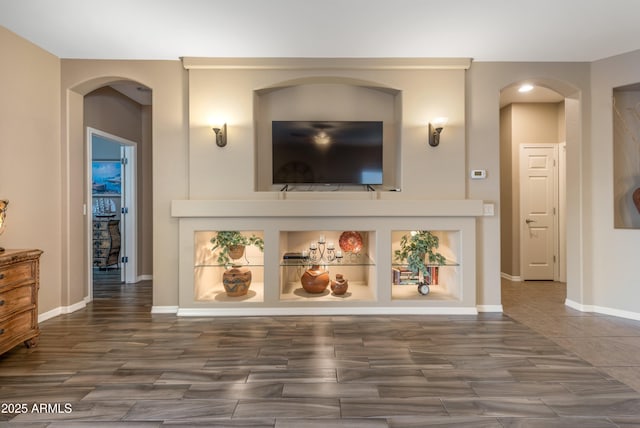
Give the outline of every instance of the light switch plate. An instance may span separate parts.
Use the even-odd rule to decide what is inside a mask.
[[[471,170],[470,174],[470,178],[473,179],[485,179],[487,175],[487,171],[484,169],[477,169],[475,170]]]
[[[495,215],[494,204],[492,203],[487,203],[483,204],[483,215],[486,216],[491,216]]]

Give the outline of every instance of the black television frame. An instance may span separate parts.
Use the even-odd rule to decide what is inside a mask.
[[[323,121],[319,120],[287,121],[273,120],[272,125],[272,184],[289,186],[294,184],[305,185],[363,185],[369,187],[383,184],[383,139],[384,121],[351,121],[335,120]]]

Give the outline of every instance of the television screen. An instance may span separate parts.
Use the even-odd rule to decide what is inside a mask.
[[[318,184],[358,184],[367,185],[382,184],[383,140],[383,121],[272,121],[272,130],[273,184],[290,184],[295,183]]]

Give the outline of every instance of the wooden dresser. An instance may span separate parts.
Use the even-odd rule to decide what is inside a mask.
[[[119,259],[120,252],[121,240],[119,228],[119,220],[107,218],[97,218],[93,220],[93,266],[101,268],[105,268],[116,265],[116,268],[119,264],[120,258]]]
[[[34,249],[30,250],[7,250],[0,253],[0,355],[22,342],[28,347],[36,346],[39,335],[37,302],[38,304],[39,276],[39,259],[42,251]]]

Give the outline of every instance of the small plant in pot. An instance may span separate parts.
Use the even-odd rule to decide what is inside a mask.
[[[394,251],[394,259],[399,262],[406,262],[410,271],[417,275],[421,274],[425,275],[428,269],[428,265],[444,265],[446,261],[445,257],[435,250],[439,247],[439,238],[429,231],[420,230],[422,231],[413,231],[408,235],[404,235],[400,241],[400,249]],[[418,291],[422,294],[426,295],[429,291],[429,286],[421,281],[418,286]]]
[[[216,236],[212,237],[210,241],[213,245],[211,251],[219,250],[218,252],[217,259],[218,263],[225,265],[229,265],[231,261],[241,258],[244,254],[245,247],[249,245],[257,246],[262,252],[264,249],[264,243],[263,239],[253,234],[249,236],[245,235],[238,231],[219,231]]]

